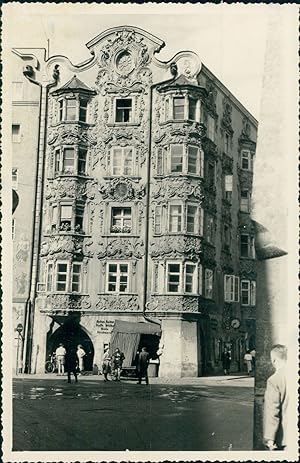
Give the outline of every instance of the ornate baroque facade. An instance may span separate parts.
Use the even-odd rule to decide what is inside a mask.
[[[88,43],[92,58],[76,67],[64,56],[51,57],[46,61],[37,52],[25,54],[23,50],[14,50],[21,64],[26,59],[23,82],[42,87],[39,104],[46,120],[37,131],[40,172],[35,179],[38,193],[34,210],[36,236],[31,249],[33,266],[28,273],[28,300],[19,306],[27,337],[23,346],[23,368],[33,371],[43,371],[46,358],[63,338],[66,327],[72,325],[78,341],[89,345],[90,365],[100,363],[104,344],[109,342],[114,320],[138,321],[152,320],[161,325],[162,333],[160,342],[164,347],[160,368],[160,376],[195,376],[215,372],[221,368],[221,352],[226,345],[231,348],[233,369],[240,370],[245,349],[255,344],[255,267],[254,230],[250,215],[253,159],[255,154],[257,122],[212,73],[204,66],[194,52],[180,52],[167,62],[162,62],[156,56],[165,43],[137,27],[122,26],[106,30]],[[21,259],[20,240],[16,236],[15,259]],[[31,159],[35,171],[37,160]]]

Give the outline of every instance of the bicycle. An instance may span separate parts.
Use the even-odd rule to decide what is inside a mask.
[[[57,369],[55,353],[51,354],[53,355],[49,354],[50,360],[46,361],[45,364],[45,372],[48,373],[52,373]]]

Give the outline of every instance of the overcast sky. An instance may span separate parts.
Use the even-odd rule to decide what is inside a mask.
[[[21,4],[15,3],[3,6],[4,18],[4,46],[9,47],[47,47],[47,37],[50,41],[50,55],[61,54],[67,56],[75,64],[88,59],[90,55],[85,45],[91,39],[106,29],[117,25],[134,25],[146,30],[163,40],[167,44],[157,56],[159,60],[167,61],[180,50],[190,50],[196,52],[204,64],[215,74],[255,117],[259,119],[259,111],[264,60],[268,14],[272,8],[281,8],[280,5],[212,5],[186,5],[166,4],[156,5],[138,4],[132,5],[70,4]]]

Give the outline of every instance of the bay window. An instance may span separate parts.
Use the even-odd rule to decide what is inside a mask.
[[[227,302],[238,302],[239,300],[239,278],[238,276],[230,275],[224,275],[224,301]]]
[[[69,97],[67,96],[58,100],[58,111],[57,116],[58,122],[73,122],[77,121],[82,122],[87,122],[88,102],[88,98],[80,96],[74,97]]]
[[[169,232],[181,232],[182,230],[182,205],[170,205],[169,210]]]
[[[198,264],[191,262],[187,262],[169,261],[166,265],[166,292],[170,294],[177,293],[198,294]]]
[[[50,227],[52,232],[58,231],[69,232],[79,232],[83,233],[84,206],[83,204],[76,204],[69,202],[71,203],[60,203],[52,205],[52,210]]]
[[[255,281],[247,280],[241,280],[241,305],[254,306],[256,303],[256,283]]]
[[[81,285],[82,271],[81,273],[82,264],[81,263],[65,261],[60,261],[56,262],[47,262],[46,279],[46,291],[49,292],[53,291],[58,292],[70,293],[71,292],[80,293],[82,284]]]
[[[77,101],[75,98],[65,99],[65,120],[68,121],[75,121],[77,118]]]
[[[107,275],[107,292],[112,293],[125,293],[129,291],[129,263],[121,262],[108,262],[107,265],[108,272]]]
[[[203,168],[204,156],[203,152],[199,147],[191,145],[177,144],[171,144],[170,147],[170,158],[168,172],[171,173],[194,174],[203,177]]]
[[[196,203],[185,202],[181,203],[169,204],[168,225],[168,231],[171,233],[187,233],[196,234],[202,236],[203,234],[203,209]],[[157,214],[162,212],[162,209],[157,210]]]
[[[165,121],[171,120],[178,121],[188,120],[200,122],[200,99],[196,97],[190,96],[187,94],[181,94],[180,96],[176,96],[170,95],[166,97],[165,104]]]
[[[56,148],[54,152],[54,176],[63,175],[86,175],[87,171],[87,160],[88,152],[86,147],[82,146],[68,146],[66,147]]]
[[[183,97],[174,97],[173,100],[173,119],[176,120],[183,120],[185,115],[185,98]]]

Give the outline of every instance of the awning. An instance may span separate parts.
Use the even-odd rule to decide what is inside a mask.
[[[146,322],[139,322],[141,323],[134,322],[130,322],[118,320],[116,320],[114,325],[113,332],[126,333],[150,334],[161,336],[161,329],[159,325],[154,323]]]

